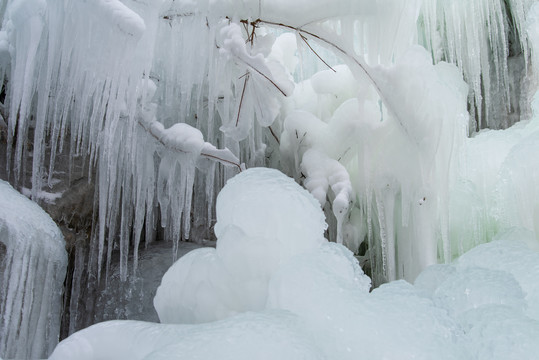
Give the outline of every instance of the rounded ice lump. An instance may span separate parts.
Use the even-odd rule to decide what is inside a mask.
[[[217,198],[217,221],[215,232],[218,239],[216,249],[201,249],[193,252],[177,261],[164,276],[153,303],[163,323],[201,323],[220,319],[249,310],[260,310],[265,307],[268,294],[268,284],[274,273],[297,255],[317,250],[326,241],[323,236],[326,228],[325,217],[318,203],[309,192],[302,188],[292,179],[274,169],[252,168],[230,179]],[[354,261],[352,257],[342,263]]]

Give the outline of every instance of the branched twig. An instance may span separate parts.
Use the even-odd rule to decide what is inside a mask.
[[[247,38],[246,43],[251,43],[249,44],[253,45],[255,37],[256,37],[256,32],[257,24],[254,22],[250,22],[250,24],[248,20],[240,20],[240,24],[241,22],[244,26],[244,29],[247,35]],[[253,30],[249,31],[249,25],[251,25],[252,29]]]
[[[354,56],[336,44],[329,40],[321,36],[309,31],[303,29],[299,27],[295,27],[291,25],[258,19],[252,22],[258,24],[260,23],[272,26],[280,27],[285,28],[299,32],[301,35],[305,34],[317,39],[333,48],[350,59],[363,70],[379,94],[382,96],[381,91],[378,85],[371,74],[368,69],[367,71],[368,65],[364,64],[358,59]]]

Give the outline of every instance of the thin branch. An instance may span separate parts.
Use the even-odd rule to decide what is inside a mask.
[[[313,53],[331,70],[336,73],[336,70],[327,63],[311,46],[308,42],[306,37],[303,34],[299,33],[299,34],[301,38]]]
[[[227,163],[237,167],[241,173],[242,171],[242,169],[240,164],[218,157],[214,155],[204,153],[200,153],[200,156],[206,157],[207,158],[216,160],[222,163]]]
[[[359,66],[367,76],[379,94],[383,97],[382,93],[378,85],[371,74],[368,69],[367,71],[368,65],[362,63],[361,61],[351,54],[350,54],[345,50],[331,41],[321,36],[309,31],[307,31],[299,27],[295,27],[291,25],[258,19],[252,22],[256,24],[260,23],[273,26],[286,28],[292,30],[299,32],[301,34],[306,34],[328,45],[347,57],[352,60],[355,64]]]
[[[239,123],[240,116],[242,108],[242,105],[246,89],[247,83],[247,82],[249,79],[249,75],[247,72],[247,75],[245,77],[243,88],[240,100],[238,112],[235,126],[237,127]]]
[[[259,70],[253,66],[247,63],[246,63],[251,69],[255,70],[255,71],[266,79],[278,90],[286,97],[287,95],[275,82]]]
[[[235,58],[243,63],[255,71],[262,76],[267,80],[280,92],[286,97],[287,95],[274,81],[255,67],[239,57],[240,56],[234,55]],[[217,44],[215,44],[215,45],[217,49],[221,49],[221,47]]]
[[[277,144],[281,145],[280,144],[280,141],[276,134],[275,133],[271,126],[268,126],[268,128],[270,131],[275,140],[276,140]]]

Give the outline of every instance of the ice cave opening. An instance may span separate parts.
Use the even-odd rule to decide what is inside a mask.
[[[1,0],[0,13],[0,358],[253,359],[535,359],[539,351],[539,98],[538,88],[539,4],[532,0],[139,0]]]

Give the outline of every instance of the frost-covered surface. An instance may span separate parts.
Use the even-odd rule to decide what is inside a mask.
[[[6,358],[43,358],[50,354],[58,342],[62,304],[63,285],[67,264],[67,254],[65,250],[65,242],[59,229],[49,216],[36,204],[20,194],[4,181],[0,181],[0,246],[0,274],[1,278],[0,293],[0,355]]]
[[[427,268],[412,285],[402,280],[388,283],[370,292],[370,280],[361,270],[357,261],[345,247],[320,238],[325,225],[318,203],[291,179],[274,170],[250,169],[229,181],[218,198],[217,249],[198,249],[179,259],[165,275],[154,301],[162,324],[127,321],[105,322],[80,331],[59,344],[50,359],[114,359],[120,357],[135,359],[215,359],[276,359],[533,359],[539,349],[536,341],[539,330],[537,299],[539,288],[535,280],[539,275],[539,252],[529,247],[536,243],[532,233],[519,229],[501,234],[495,241],[477,247],[450,265],[437,265]],[[304,210],[303,216],[291,216],[299,207]]]

